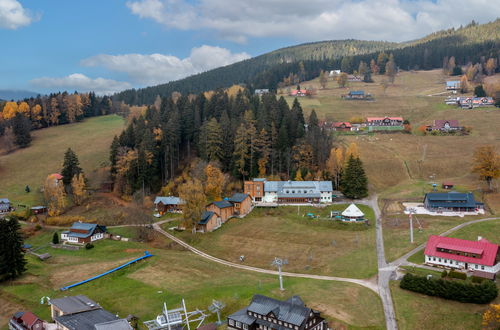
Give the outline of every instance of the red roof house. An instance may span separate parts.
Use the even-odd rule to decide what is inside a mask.
[[[36,315],[29,311],[25,312],[18,312],[14,314],[10,321],[10,326],[14,329],[18,329],[39,330],[45,330],[44,321],[37,317]]]
[[[481,271],[495,274],[500,271],[500,259],[499,246],[490,242],[483,238],[479,237],[478,241],[472,241],[455,238],[431,235],[428,240],[424,254],[426,264],[436,265],[451,268],[456,268],[475,271]]]
[[[290,96],[306,96],[310,94],[310,92],[308,90],[304,89],[299,90],[295,89],[295,90],[290,91]]]
[[[336,122],[332,124],[334,125],[333,126],[335,131],[350,131],[352,127],[352,125],[348,122]]]

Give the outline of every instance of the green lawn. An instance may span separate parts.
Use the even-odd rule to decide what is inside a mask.
[[[92,178],[94,170],[108,162],[110,145],[114,135],[118,135],[123,128],[124,120],[116,115],[90,118],[81,123],[69,124],[33,131],[33,141],[31,146],[25,149],[21,149],[9,154],[0,156],[0,197],[8,197],[15,205],[20,204],[36,205],[42,203],[42,196],[40,189],[47,175],[61,170],[65,151],[70,147],[74,150],[79,158],[81,166],[88,177]],[[25,185],[30,185],[31,193],[25,193]]]
[[[133,314],[139,317],[141,322],[155,317],[161,310],[164,300],[171,307],[177,306],[183,297],[189,309],[206,309],[213,299],[223,300],[227,305],[223,312],[224,317],[247,304],[253,294],[258,293],[284,299],[292,295],[300,295],[309,306],[319,310],[331,321],[331,326],[338,327],[384,329],[384,319],[380,299],[374,292],[360,286],[348,283],[288,278],[284,279],[285,292],[279,292],[278,277],[231,269],[203,259],[174,245],[169,249],[154,248],[150,245],[134,242],[119,242],[106,240],[95,243],[95,249],[74,251],[47,249],[54,257],[44,262],[40,261],[29,254],[28,258],[28,272],[18,280],[0,285],[0,297],[31,311],[43,318],[49,319],[49,307],[38,304],[42,295],[54,298],[67,295],[84,294],[98,302],[106,309],[123,317],[129,314]],[[64,292],[58,291],[59,287],[73,283],[103,272],[125,262],[142,255],[144,250],[149,250],[153,257],[104,277]],[[35,246],[44,245],[52,236],[52,232],[42,232],[26,241]],[[209,321],[215,320],[215,315],[211,315]],[[0,328],[6,324],[0,322]]]
[[[284,267],[286,271],[294,272],[319,274],[344,277],[363,278],[371,277],[377,273],[377,265],[375,239],[375,231],[373,211],[364,205],[357,205],[367,216],[370,221],[371,225],[344,223],[328,220],[329,215],[331,210],[343,210],[349,205],[341,204],[323,208],[303,207],[255,208],[251,214],[242,219],[232,219],[217,230],[211,233],[201,234],[193,234],[189,232],[176,233],[179,237],[205,252],[229,261],[238,262],[241,255],[245,256],[245,264],[269,269],[275,256],[288,259],[289,264]],[[310,212],[319,216],[318,220],[302,216]],[[165,229],[174,226],[170,222],[164,225]]]

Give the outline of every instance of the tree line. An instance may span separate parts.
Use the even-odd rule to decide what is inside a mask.
[[[320,128],[316,114],[313,110],[308,118],[304,118],[302,107],[296,98],[291,107],[283,97],[277,98],[276,94],[268,94],[261,97],[252,95],[248,89],[241,89],[233,95],[229,95],[227,91],[220,89],[208,96],[204,94],[163,98],[148,108],[141,116],[134,118],[120,136],[114,138],[110,152],[111,174],[116,190],[123,194],[131,194],[137,190],[156,192],[171,180],[194,158],[199,158],[208,163],[215,163],[223,172],[230,173],[234,178],[243,179],[260,176],[271,176],[285,179],[294,178],[299,170],[303,178],[311,179],[323,177],[327,159],[333,142],[330,134]]]

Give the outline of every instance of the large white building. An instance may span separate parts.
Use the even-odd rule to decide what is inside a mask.
[[[245,181],[245,185],[244,189],[245,193],[250,195],[255,203],[291,204],[316,203],[332,203],[333,194],[332,181],[269,181],[257,178],[250,181]]]
[[[478,241],[472,241],[448,237],[439,236],[435,235],[431,235],[428,240],[424,254],[425,256],[425,263],[429,265],[457,269],[472,271],[476,275],[490,278],[494,277],[496,273],[500,272],[500,253],[499,246],[490,242],[483,238],[479,237]]]

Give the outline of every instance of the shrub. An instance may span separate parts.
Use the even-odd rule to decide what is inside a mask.
[[[483,304],[488,303],[495,299],[498,295],[498,289],[494,282],[490,281],[484,281],[478,284],[463,281],[465,282],[450,281],[442,279],[427,279],[426,277],[414,275],[407,273],[400,282],[400,288],[424,294],[431,296],[435,296],[450,300],[454,300],[466,303],[472,303]]]
[[[471,276],[471,281],[474,283],[483,283],[481,282],[485,281],[485,278],[480,277],[476,276]]]
[[[445,270],[443,270],[441,274],[441,278],[446,278],[448,276],[448,272]]]
[[[465,273],[459,272],[452,270],[449,273],[449,277],[458,279],[465,280],[467,279],[467,275]]]
[[[95,247],[94,246],[92,243],[86,243],[85,245],[85,249],[89,250]]]

